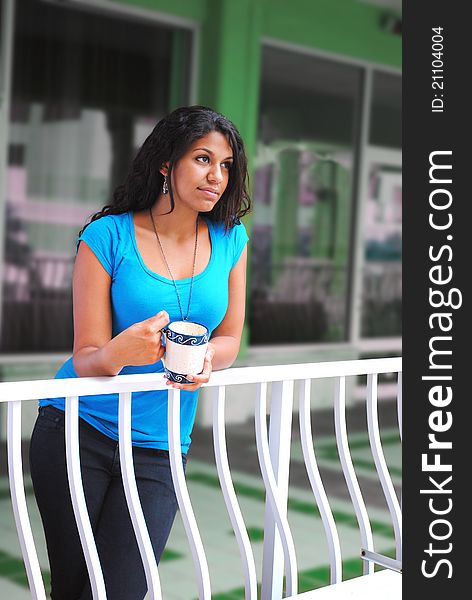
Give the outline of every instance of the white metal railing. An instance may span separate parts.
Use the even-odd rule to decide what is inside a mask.
[[[297,567],[296,552],[287,516],[289,468],[294,382],[299,381],[299,418],[302,449],[308,476],[320,513],[327,538],[332,584],[343,585],[341,552],[338,532],[317,464],[311,428],[310,385],[312,379],[332,378],[335,383],[334,405],[336,440],[342,468],[353,503],[361,534],[365,582],[373,581],[374,563],[380,564],[388,570],[401,572],[401,511],[382,450],[377,413],[377,377],[383,373],[396,373],[398,422],[401,429],[401,357],[256,367],[236,368],[214,372],[205,387],[213,388],[213,432],[216,466],[224,498],[239,547],[244,575],[246,600],[257,600],[257,582],[254,556],[231,478],[225,440],[225,389],[230,385],[256,384],[255,426],[258,458],[267,495],[264,535],[261,599],[281,599],[284,573],[286,578],[286,597],[297,596]],[[80,469],[78,425],[78,408],[81,395],[119,393],[119,444],[122,475],[126,498],[145,571],[150,599],[161,600],[161,592],[158,569],[140,503],[134,473],[131,438],[131,415],[132,391],[168,390],[168,428],[171,471],[179,506],[195,566],[200,600],[211,600],[211,590],[208,564],[185,479],[181,458],[180,425],[180,391],[166,387],[162,373],[111,377],[45,380],[0,383],[0,403],[8,403],[8,424],[7,443],[10,487],[15,520],[32,597],[39,600],[45,600],[46,596],[26,505],[21,454],[21,402],[47,397],[65,397],[67,471],[74,510],[95,600],[106,600],[106,591],[92,529],[86,507]],[[377,471],[392,519],[396,544],[396,560],[383,556],[375,551],[369,517],[354,469],[349,448],[346,423],[345,386],[346,376],[368,375],[366,402],[369,439]],[[270,428],[267,432],[266,409],[268,383],[271,383]]]

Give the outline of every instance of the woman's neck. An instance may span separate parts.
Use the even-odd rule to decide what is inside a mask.
[[[170,198],[161,195],[161,196],[151,209],[154,221],[158,234],[174,239],[176,241],[184,241],[195,236],[196,224],[199,215],[200,214],[186,207],[175,205],[174,210],[170,213]]]

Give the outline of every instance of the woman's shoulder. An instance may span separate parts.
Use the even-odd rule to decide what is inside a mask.
[[[97,249],[101,249],[103,254],[115,253],[118,246],[126,237],[128,213],[123,213],[118,215],[112,214],[106,215],[94,220],[87,224],[78,238],[76,246],[76,252],[78,249],[80,241],[85,241],[93,250]]]
[[[94,220],[87,224],[82,234],[97,234],[108,233],[112,235],[119,234],[122,229],[127,226],[128,218],[128,213],[123,213],[119,214],[108,214]]]
[[[88,226],[100,227],[123,226],[127,221],[129,217],[129,211],[124,213],[116,214],[107,214],[94,220],[90,222]]]

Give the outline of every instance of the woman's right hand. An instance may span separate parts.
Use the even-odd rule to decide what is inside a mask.
[[[117,363],[121,366],[126,366],[130,365],[137,366],[153,364],[160,360],[164,354],[165,348],[162,344],[162,330],[169,322],[169,314],[165,311],[160,311],[159,313],[143,321],[135,323],[123,331],[115,337],[108,343],[110,355],[113,355],[113,363]]]

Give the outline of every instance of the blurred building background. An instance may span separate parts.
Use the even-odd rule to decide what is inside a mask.
[[[77,234],[88,217],[108,202],[115,186],[123,180],[132,157],[160,117],[182,104],[204,104],[222,112],[235,122],[244,138],[249,159],[253,210],[244,220],[250,236],[247,311],[243,345],[235,366],[297,363],[401,355],[402,182],[401,172],[401,0],[59,0],[0,0],[0,381],[51,378],[73,349],[71,280]],[[250,490],[247,512],[253,542],[262,539],[264,492],[258,480],[253,427],[254,393],[238,385],[235,398],[228,387],[227,420],[232,428],[234,467],[239,490]],[[214,517],[222,503],[211,457],[211,406],[202,390],[188,477],[197,512],[208,507],[208,527],[201,531],[228,533]],[[0,596],[14,600],[29,596],[9,502],[5,457],[6,407],[0,406]],[[348,398],[363,491],[376,510],[381,551],[393,548],[382,491],[375,486],[361,403],[364,381],[349,381]],[[318,534],[305,503],[314,504],[299,458],[301,453],[294,433],[293,466],[296,513],[293,518],[295,535],[305,535],[303,572],[308,586],[328,580],[323,551],[316,563],[312,556],[313,540]],[[321,433],[327,479],[335,488],[337,514],[346,526],[355,521],[347,507],[348,494],[332,461],[336,453],[331,428],[332,389],[319,379],[312,404]],[[389,446],[388,460],[398,489],[401,485],[401,453],[392,397],[394,382],[384,377],[379,388]],[[164,569],[175,570],[175,583],[194,571],[180,521],[175,527]],[[214,554],[227,562],[215,589],[221,593],[236,586],[228,573],[228,539],[213,543]],[[27,446],[37,408],[33,402],[23,408],[25,467],[27,475]],[[29,481],[25,483],[36,537],[43,535]],[[353,537],[348,553],[358,567],[358,539]],[[44,544],[39,543],[41,564],[48,572]],[[176,593],[175,598],[196,597],[196,593]],[[220,598],[243,597],[240,591]]]

